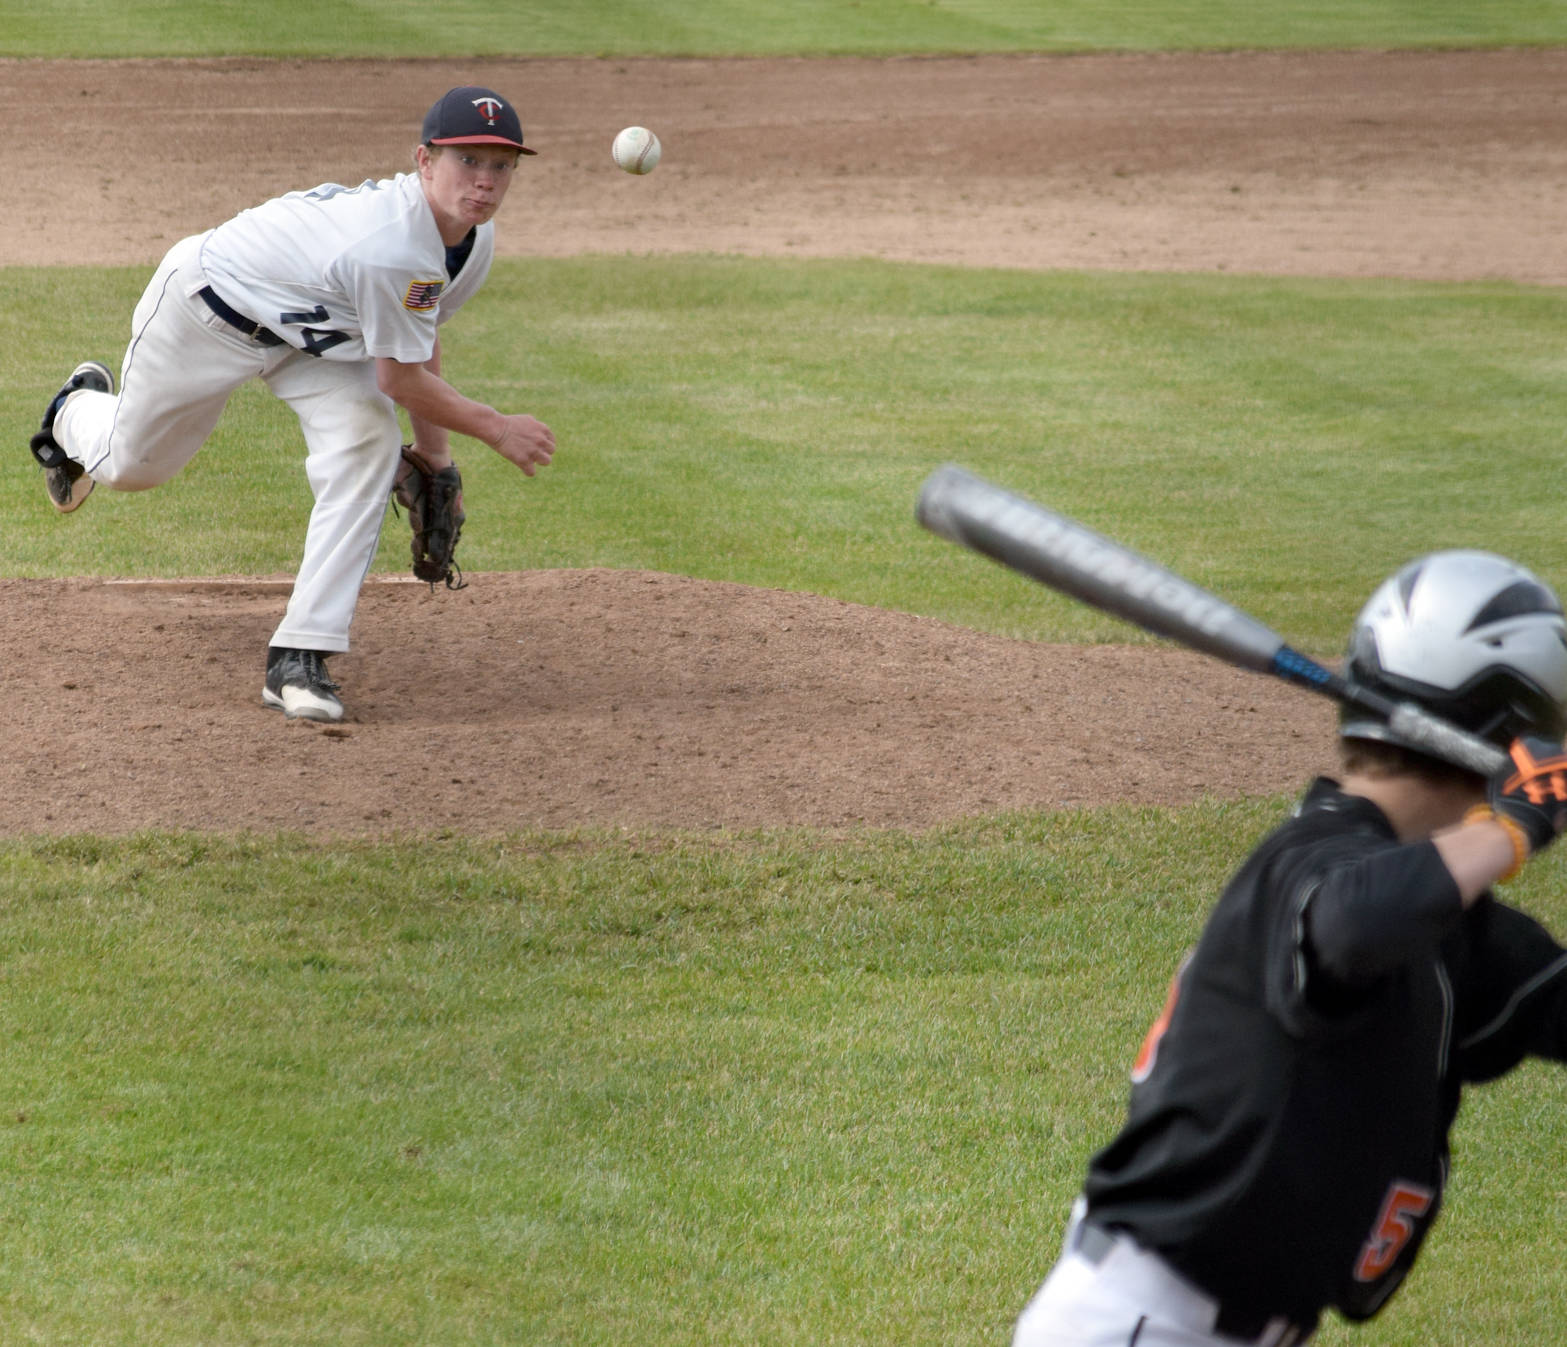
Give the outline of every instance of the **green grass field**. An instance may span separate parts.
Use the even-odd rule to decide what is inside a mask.
[[[914,1342],[996,1343],[1044,1264],[1087,1151],[1114,1126],[1126,1059],[1218,880],[1282,801],[980,822],[923,836],[521,837],[500,846],[449,840],[422,866],[404,849],[163,838],[16,843],[0,848],[10,1056],[0,1072],[0,1130],[30,1214],[0,1237],[0,1341],[609,1343],[651,1324],[654,1342],[877,1342],[889,1324]],[[474,569],[627,565],[805,589],[1033,637],[1125,640],[1131,633],[922,533],[912,521],[914,491],[934,463],[954,458],[1135,541],[1330,654],[1369,584],[1398,561],[1439,542],[1494,546],[1567,578],[1548,491],[1566,373],[1550,351],[1563,317],[1559,293],[1519,287],[983,273],[856,263],[764,263],[698,258],[615,260],[506,264],[448,340],[448,366],[486,398],[527,397],[561,434],[558,464],[530,484],[477,448],[470,455]],[[306,497],[287,417],[261,392],[233,404],[211,446],[157,496],[102,494],[63,527],[25,469],[0,482],[11,574],[266,572],[290,568]],[[1560,1136],[1560,1076],[1538,1070],[1479,1095],[1466,1124],[1451,1211],[1403,1304],[1356,1341],[1425,1343],[1429,1324],[1452,1322],[1451,1342],[1534,1343],[1567,1305],[1550,1251],[1567,1223],[1547,1174]],[[0,416],[25,428],[59,368],[120,321],[142,280],[138,270],[11,271],[12,319]],[[1567,930],[1555,864],[1529,888]],[[523,340],[505,315],[525,290],[532,318]]]
[[[317,847],[292,839],[42,839],[3,848],[0,1134],[13,1214],[0,1230],[0,1341],[111,1344],[360,1344],[869,1343],[998,1344],[1045,1266],[1087,1153],[1114,1128],[1129,1057],[1234,853],[1269,824],[1279,801],[983,820],[922,834],[520,835],[499,841]],[[1475,1093],[1457,1132],[1459,1167],[1442,1228],[1401,1302],[1369,1331],[1329,1326],[1323,1343],[1527,1345],[1552,1340],[1567,1294],[1559,1256],[1562,1073],[1536,1068]],[[1567,921],[1560,862],[1534,868],[1517,895],[1548,920]]]
[[[296,0],[126,0],[112,7],[99,0],[0,0],[0,55],[109,57],[217,55],[399,57],[857,54],[861,55],[1100,50],[1545,45],[1567,41],[1567,5],[1560,0],[1502,0],[1482,5],[1453,0],[1282,0],[1267,5],[1241,0],[893,0],[592,0],[574,5],[453,0],[434,6],[409,0],[343,0],[312,6]]]
[[[0,1158],[12,1181],[0,1242],[0,1343],[446,1347],[468,1344],[998,1344],[1045,1269],[1087,1155],[1116,1125],[1129,1057],[1222,878],[1285,800],[982,818],[925,833],[577,833],[322,846],[294,837],[21,838],[0,843]],[[528,484],[482,449],[458,447],[470,484],[470,568],[645,567],[844,597],[1034,639],[1129,640],[1131,633],[921,533],[911,519],[917,485],[936,463],[956,460],[1144,548],[1330,656],[1369,586],[1404,558],[1440,545],[1494,546],[1567,586],[1567,543],[1557,522],[1564,296],[1538,287],[1020,273],[699,258],[506,263],[445,339],[448,367],[477,396],[529,406],[558,431],[558,463]],[[1482,45],[1567,42],[1567,3],[1053,3],[977,0],[611,5],[185,3],[0,0],[0,55],[897,52],[1271,45]],[[1560,1167],[1567,1089],[1560,1071],[1532,1068],[1474,1094],[1460,1121],[1449,1208],[1408,1289],[1370,1328],[1326,1327],[1325,1347],[1532,1346],[1557,1340],[1567,1307]],[[289,571],[307,508],[294,427],[263,392],[246,390],[191,468],[153,496],[99,495],[62,526],[24,463],[0,476],[6,576]],[[0,416],[18,446],[63,373],[86,352],[117,363],[144,269],[7,269],[0,327]],[[1567,933],[1566,856],[1535,865],[1510,895]],[[401,538],[386,542],[379,568],[403,569]]]

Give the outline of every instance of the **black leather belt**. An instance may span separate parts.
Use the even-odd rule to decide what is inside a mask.
[[[1284,1322],[1281,1317],[1218,1304],[1213,1329],[1218,1335],[1245,1341],[1263,1341],[1281,1346],[1307,1342],[1315,1326]],[[1095,1266],[1102,1264],[1121,1239],[1131,1237],[1084,1218],[1075,1228],[1072,1244],[1073,1251]]]
[[[262,346],[275,346],[283,344],[283,338],[240,314],[219,297],[211,287],[207,286],[198,291],[198,295],[211,311],[225,322]]]

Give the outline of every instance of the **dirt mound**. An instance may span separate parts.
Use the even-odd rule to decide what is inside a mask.
[[[833,600],[645,572],[595,570],[483,575],[455,594],[397,580],[367,585],[355,627],[356,649],[331,661],[350,712],[341,726],[288,721],[259,704],[266,644],[287,593],[287,579],[184,582],[0,581],[11,647],[28,653],[12,664],[13,741],[0,769],[8,832],[126,832],[144,828],[297,829],[313,834],[374,834],[449,826],[486,834],[536,826],[921,826],[980,812],[1135,800],[1158,804],[1290,789],[1319,764],[1331,713],[1325,703],[1192,655],[1139,646],[1067,647],[1014,641]]]

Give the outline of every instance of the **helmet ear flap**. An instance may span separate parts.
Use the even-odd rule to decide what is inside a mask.
[[[1381,671],[1374,628],[1369,623],[1358,622],[1352,632],[1346,658],[1346,673],[1352,680],[1363,684],[1374,685]]]

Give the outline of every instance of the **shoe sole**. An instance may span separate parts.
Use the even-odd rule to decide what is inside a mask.
[[[46,492],[51,504],[58,513],[67,514],[78,510],[92,492],[96,484],[92,478],[84,473],[72,481],[68,478],[70,488],[62,504],[51,484],[53,478],[62,469],[46,469]],[[86,373],[94,375],[96,380],[106,385],[106,389],[94,388],[88,391],[105,391],[113,395],[117,386],[113,372],[99,361],[83,361],[73,370],[67,385]]]
[[[112,395],[116,390],[116,382],[113,372],[101,362],[88,360],[81,363],[72,371],[72,380],[85,373],[94,373],[107,385],[107,390],[91,390],[95,391],[106,391]]]
[[[46,491],[55,510],[62,514],[69,514],[80,508],[92,492],[96,484],[93,478],[84,473],[69,485],[69,492],[63,504],[46,478]],[[61,470],[57,469],[46,470],[50,475]]]
[[[334,708],[319,703],[311,702],[290,707],[283,697],[264,686],[262,693],[263,704],[268,708],[282,710],[286,719],[304,719],[325,723],[335,723],[342,720],[344,711],[340,704]]]

